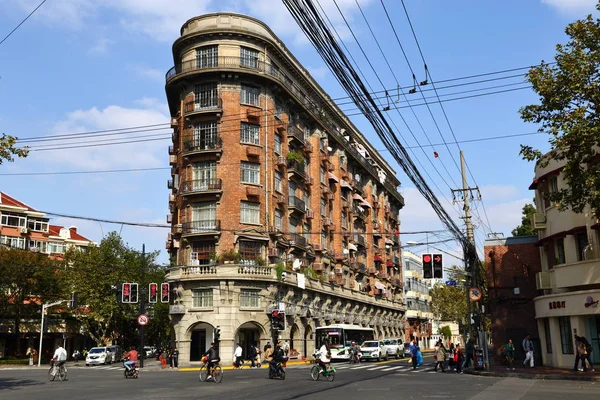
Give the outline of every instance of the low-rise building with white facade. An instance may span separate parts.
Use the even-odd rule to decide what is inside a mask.
[[[433,318],[430,308],[431,299],[429,282],[423,278],[423,266],[421,257],[405,250],[403,253],[403,268],[402,275],[404,278],[404,293],[407,311],[406,312],[405,341],[418,340],[421,347],[425,348],[429,348],[430,344],[430,338],[433,332],[431,323]]]

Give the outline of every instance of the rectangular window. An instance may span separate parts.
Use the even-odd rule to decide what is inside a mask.
[[[66,250],[66,246],[65,243],[57,242],[49,242],[48,245],[48,252],[51,253],[64,254]]]
[[[212,45],[210,46],[204,46],[196,49],[196,68],[200,69],[203,68],[213,68],[218,66],[218,45]]]
[[[256,184],[260,184],[260,164],[251,162],[241,161],[241,182],[244,183]]]
[[[184,140],[184,146],[185,150],[209,150],[218,148],[218,138],[217,121],[209,121],[207,122],[201,122],[194,125],[193,136],[191,141],[188,140]]]
[[[575,238],[576,242],[577,250],[578,261],[583,261],[584,259],[584,249],[588,246],[588,242],[587,231],[582,231],[584,232],[580,232],[576,233]]]
[[[184,190],[189,191],[197,191],[217,189],[217,168],[216,161],[205,161],[196,163],[192,165],[193,181],[184,182]]]
[[[275,209],[275,227],[280,231],[282,231],[283,219],[283,213],[281,210],[277,209]]]
[[[544,318],[544,326],[546,345],[546,352],[550,354],[552,353],[552,345],[549,318]]]
[[[27,218],[25,216],[21,216],[17,214],[9,213],[3,213],[0,218],[0,223],[5,226],[24,227],[26,227]]]
[[[553,194],[558,192],[558,177],[556,176],[554,176],[550,178],[549,183],[549,192]]]
[[[260,203],[244,201],[241,201],[241,223],[250,224],[260,224]]]
[[[210,84],[195,85],[194,90],[194,110],[196,111],[206,109],[211,109],[220,107],[219,98],[216,83],[208,83]]]
[[[192,303],[193,308],[213,308],[213,289],[197,289],[192,291],[192,295],[193,305]]]
[[[321,232],[321,244],[326,247],[327,245],[327,233],[325,232]]]
[[[47,253],[48,251],[48,242],[43,241],[31,240],[29,242],[29,249],[30,251],[34,251],[42,253]]]
[[[49,223],[47,221],[32,219],[31,217],[28,221],[28,228],[34,231],[47,232],[48,232]]]
[[[320,201],[320,211],[322,216],[326,216],[326,209],[327,201],[323,198],[321,198]]]
[[[282,193],[283,193],[283,174],[279,171],[276,170],[274,174],[274,187],[277,192]]]
[[[325,138],[320,138],[319,143],[319,148],[321,151],[325,151],[326,147],[326,142]]]
[[[240,294],[240,308],[261,308],[260,295],[260,291],[252,289],[241,289]]]
[[[245,104],[249,104],[257,106],[260,106],[259,97],[260,99],[260,88],[245,85],[241,85],[241,103]]]
[[[190,265],[208,265],[212,264],[217,261],[213,259],[215,251],[215,246],[214,242],[192,242],[190,250]]]
[[[274,137],[274,149],[275,153],[280,154],[278,155],[282,154],[282,138],[279,134],[275,134]]]
[[[256,259],[262,255],[262,249],[263,245],[261,242],[247,241],[239,241],[239,250],[241,257],[240,263],[244,265],[256,265]]]
[[[240,47],[240,65],[243,67],[258,69],[259,63],[259,52],[253,49],[245,47]]]
[[[216,216],[216,202],[201,202],[197,203],[192,203],[192,221],[188,222],[189,226],[190,225],[188,233],[199,233],[203,231],[212,230],[217,229]]]
[[[240,142],[242,143],[253,144],[260,145],[259,130],[259,125],[252,124],[243,122],[241,124],[241,131]]]
[[[0,236],[0,244],[3,244],[11,248],[25,249],[25,238],[17,237],[4,236]]]
[[[325,167],[321,166],[320,169],[320,182],[321,184],[325,184],[326,182],[326,171]]]
[[[348,216],[346,212],[342,212],[341,227],[347,229],[348,227]]]
[[[556,264],[563,264],[566,262],[565,251],[564,242],[564,238],[560,238],[555,241],[556,246]]]
[[[570,317],[566,316],[562,316],[564,317],[559,317],[559,324],[561,339],[562,354],[573,354],[573,340],[572,336],[571,329]]]

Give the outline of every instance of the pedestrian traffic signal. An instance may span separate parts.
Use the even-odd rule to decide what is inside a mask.
[[[442,254],[433,254],[433,277],[437,279],[442,279],[443,277],[443,271]]]
[[[77,308],[77,293],[73,292],[72,291],[71,296],[69,302],[69,306],[72,310],[73,309]]]
[[[285,315],[284,311],[278,310],[273,310],[271,315],[272,319],[272,329],[275,330],[281,331],[285,330]]]
[[[432,255],[430,254],[423,254],[422,257],[423,271],[423,275],[425,279],[431,279],[433,278],[433,274],[432,267],[433,269],[432,259]]]
[[[164,303],[169,303],[170,285],[169,283],[162,283],[161,288],[161,302]]]
[[[123,283],[122,286],[122,300],[121,298],[122,303],[131,303],[131,283]]]
[[[133,303],[138,303],[138,284],[136,283],[131,283],[131,293],[130,302]]]
[[[158,291],[158,284],[156,283],[150,283],[149,286],[149,303],[157,303]]]
[[[217,326],[214,330],[214,341],[216,342],[220,340],[220,328],[218,327]]]

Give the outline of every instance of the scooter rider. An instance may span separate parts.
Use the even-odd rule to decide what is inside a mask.
[[[133,366],[134,368],[138,360],[138,352],[136,351],[134,346],[131,346],[130,351],[123,354],[123,358],[127,360],[124,364],[125,367],[129,372]]]
[[[357,344],[356,342],[352,341],[350,349],[351,351],[351,355],[352,357],[360,362],[360,348]]]
[[[274,373],[279,373],[278,369],[278,365],[279,363],[283,363],[285,361],[284,356],[284,351],[282,348],[282,343],[278,342],[274,351],[273,350],[272,359],[269,364],[270,364],[271,371]]]

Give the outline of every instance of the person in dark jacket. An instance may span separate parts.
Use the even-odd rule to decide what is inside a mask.
[[[466,348],[466,356],[464,364],[461,369],[462,371],[462,368],[469,368],[470,362],[474,360],[475,340],[475,338],[471,338],[467,341]]]
[[[204,356],[207,356],[207,369],[209,373],[207,380],[213,379],[212,374],[212,369],[216,363],[218,363],[220,360],[217,349],[216,350],[215,346],[214,342],[210,344],[210,348],[204,353]]]
[[[256,368],[257,348],[257,344],[255,344],[251,346],[248,353],[248,356],[251,362],[251,366],[252,368]]]
[[[284,352],[282,348],[282,343],[278,342],[273,353],[272,357],[272,361],[270,362],[270,366],[271,370],[275,373],[278,373],[277,368],[277,364],[279,363],[283,363],[284,361],[284,356],[285,358]]]

